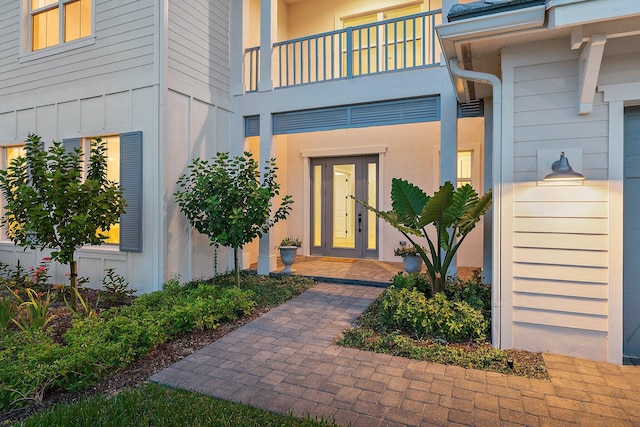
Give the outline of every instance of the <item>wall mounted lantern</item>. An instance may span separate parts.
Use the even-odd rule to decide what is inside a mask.
[[[552,164],[552,172],[544,177],[544,181],[567,181],[584,180],[584,175],[580,173],[573,171],[564,152],[561,152],[560,159],[556,161]]]

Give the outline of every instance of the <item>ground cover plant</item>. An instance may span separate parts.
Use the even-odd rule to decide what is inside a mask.
[[[286,277],[277,278],[246,274],[240,287],[235,286],[234,276],[230,274],[183,284],[176,279],[166,282],[163,290],[135,298],[131,303],[102,310],[90,310],[73,313],[64,308],[57,308],[55,323],[59,323],[64,315],[68,322],[62,322],[63,328],[28,328],[22,331],[16,327],[6,327],[0,340],[0,363],[4,367],[0,372],[0,413],[17,407],[42,403],[47,396],[62,391],[85,390],[117,371],[123,369],[169,342],[196,331],[206,332],[248,316],[257,310],[262,311],[281,303],[311,286],[313,282],[309,279]],[[83,299],[88,307],[95,306],[95,297]],[[117,288],[122,291],[121,283]]]
[[[148,426],[206,426],[237,427],[245,426],[312,427],[335,426],[335,423],[320,419],[301,419],[288,415],[280,415],[249,406],[216,399],[196,393],[168,388],[152,384],[146,384],[140,387],[123,391],[114,396],[95,396],[71,405],[60,405],[23,421],[19,425],[24,427],[49,426],[92,426],[96,427],[141,425]]]
[[[426,361],[536,378],[548,378],[541,354],[515,350],[502,350],[494,348],[489,344],[491,288],[489,284],[483,284],[478,274],[466,281],[456,277],[448,278],[447,291],[428,298],[422,289],[429,286],[429,279],[424,273],[402,274],[394,277],[393,284],[378,297],[358,319],[354,328],[343,331],[343,337],[338,341],[339,345]]]

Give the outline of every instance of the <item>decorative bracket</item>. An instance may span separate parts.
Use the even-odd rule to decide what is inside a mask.
[[[580,55],[579,64],[579,114],[583,115],[591,113],[593,109],[593,102],[605,46],[607,39],[607,34],[593,34],[588,40],[586,45]],[[572,34],[573,46],[577,44]]]

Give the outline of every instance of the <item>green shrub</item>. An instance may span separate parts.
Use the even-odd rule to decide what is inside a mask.
[[[488,325],[480,310],[475,308],[463,301],[449,301],[444,293],[438,293],[428,300],[423,293],[417,290],[405,288],[397,289],[392,285],[385,293],[381,302],[380,319],[381,326],[386,330],[400,329],[405,330],[419,337],[431,336],[453,342],[466,341],[470,340],[479,341],[485,340]]]
[[[40,401],[45,391],[63,383],[67,371],[63,369],[65,349],[54,343],[50,337],[38,330],[27,330],[18,332],[8,332],[0,341],[0,391],[0,410],[6,410],[12,402],[33,400]]]
[[[491,295],[491,283],[483,283],[478,269],[471,278],[465,280],[455,276],[447,278],[446,294],[449,299],[453,301],[465,301],[475,308],[482,310],[483,314],[488,321],[490,321],[492,300]]]
[[[133,289],[129,288],[129,282],[125,280],[122,276],[118,275],[113,268],[106,269],[106,274],[102,281],[102,283],[104,290],[100,292],[100,296],[104,302],[111,306],[119,306],[128,303],[132,298],[136,291]]]
[[[145,355],[156,346],[178,335],[197,329],[215,328],[222,322],[234,320],[243,315],[253,312],[256,306],[265,307],[282,302],[310,287],[314,282],[310,280],[297,278],[281,278],[247,275],[240,289],[234,285],[233,276],[229,275],[207,281],[193,282],[182,286],[176,277],[163,286],[165,290],[144,295],[135,299],[132,304],[102,311],[99,316],[75,316],[72,327],[64,336],[67,345],[57,344],[43,332],[31,331],[19,333],[8,331],[5,337],[0,337],[0,412],[19,405],[23,399],[40,399],[49,390],[62,388],[70,390],[86,389],[110,372],[125,367],[134,360]]]
[[[431,287],[429,281],[429,276],[425,273],[417,272],[408,274],[403,272],[400,272],[392,278],[392,284],[397,288],[401,288],[414,289],[414,288],[423,293],[427,296],[431,296]]]

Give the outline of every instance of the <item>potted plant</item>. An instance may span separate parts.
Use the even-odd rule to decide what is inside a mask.
[[[394,249],[394,255],[402,257],[403,263],[404,268],[407,273],[412,273],[421,271],[423,262],[421,257],[417,249],[413,246],[401,246],[401,247]]]
[[[278,246],[280,253],[281,260],[285,267],[280,273],[287,274],[292,274],[294,270],[293,271],[291,267],[295,261],[297,249],[301,247],[301,241],[299,238],[285,237]]]

